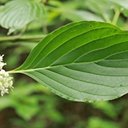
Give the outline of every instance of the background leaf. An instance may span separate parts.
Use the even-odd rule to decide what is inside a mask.
[[[83,21],[81,20],[90,21],[95,21],[93,20],[98,21],[104,21],[104,19],[103,19],[99,16],[95,15],[95,14],[88,11],[76,10],[67,10],[69,11],[64,11],[63,16],[67,18],[68,19],[72,20],[73,21]]]
[[[0,11],[0,25],[5,28],[9,29],[9,33],[10,33],[16,30],[16,29],[20,29],[24,27],[29,23],[34,20],[38,20],[36,19],[41,18],[42,14],[44,14],[44,12],[43,5],[38,2],[36,2],[32,0],[14,0],[10,2],[9,2],[3,6],[2,5],[2,9]]]
[[[126,16],[128,16],[128,3],[127,5],[128,1],[128,0],[110,0],[110,3],[111,1],[114,5],[118,6],[119,9],[120,7],[121,12]]]
[[[99,0],[101,1],[97,0],[85,0],[85,4],[84,2],[86,8],[92,12],[95,13],[103,18],[106,22],[110,22],[111,19],[113,15],[112,9],[112,5],[113,6],[111,2],[107,0]]]

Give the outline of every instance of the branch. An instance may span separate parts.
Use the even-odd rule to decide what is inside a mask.
[[[119,8],[115,8],[114,12],[115,10],[115,14],[112,21],[112,24],[116,25],[120,15],[120,9]]]
[[[0,36],[0,42],[5,41],[9,41],[22,40],[34,40],[38,41],[44,38],[46,35],[41,35],[43,34],[39,35],[24,35],[20,36],[22,35],[12,36]]]

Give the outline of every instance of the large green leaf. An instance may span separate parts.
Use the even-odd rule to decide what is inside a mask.
[[[67,99],[78,101],[85,101],[106,100],[110,100],[122,96],[128,92],[128,63],[126,63],[128,56],[127,52],[128,50],[128,32],[124,32],[112,25],[105,23],[81,21],[83,22],[72,23],[57,30],[50,34],[37,45],[32,51],[24,63],[24,64],[12,72],[16,73],[22,73],[27,75],[31,77],[41,83],[45,85],[58,95]]]
[[[10,2],[9,2],[2,7],[0,11],[0,25],[5,28],[10,29],[10,30],[9,34],[10,33],[16,30],[16,29],[20,29],[24,27],[29,23],[32,21],[37,19],[41,17],[43,13],[43,7],[41,3],[40,5],[40,3],[33,0],[14,0]]]

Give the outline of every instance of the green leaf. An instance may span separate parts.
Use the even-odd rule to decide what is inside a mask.
[[[53,92],[62,97],[71,100],[84,102],[85,101],[109,100],[114,99],[123,95],[128,92],[128,64],[124,66],[122,62],[126,61],[126,58],[121,60],[121,66],[115,66],[120,64],[117,60],[117,62],[113,59],[119,59],[115,56],[119,56],[120,59],[122,53],[128,51],[128,32],[124,32],[112,25],[106,23],[98,22],[93,22],[81,21],[83,22],[72,23],[61,28],[57,30],[50,34],[37,45],[32,51],[26,60],[23,65],[22,65],[17,69],[11,72],[16,73],[22,73],[27,75],[50,88]],[[112,65],[110,61],[114,61]],[[111,67],[106,64],[111,64]]]
[[[2,9],[0,11],[0,25],[5,28],[9,29],[9,33],[10,33],[18,29],[20,29],[26,26],[26,25],[34,20],[36,20],[41,17],[44,12],[43,5],[39,3],[32,0],[14,0],[10,2],[9,2],[3,6],[2,5]]]
[[[113,6],[111,2],[107,0],[86,0],[85,3],[85,7],[90,11],[94,13],[95,13],[100,16],[107,22],[111,22],[111,19],[113,15],[112,6]]]
[[[88,128],[109,128],[107,127],[112,128],[121,128],[120,125],[119,125],[116,123],[112,121],[103,119],[96,117],[93,117],[89,118],[87,125]]]
[[[103,21],[105,20],[101,17],[93,13],[88,11],[78,10],[67,10],[66,12],[66,9],[63,13],[63,16],[70,20],[75,21],[84,21],[82,20],[91,21]]]
[[[127,5],[128,1],[128,0],[108,0],[120,6],[125,9],[128,9],[128,3]]]

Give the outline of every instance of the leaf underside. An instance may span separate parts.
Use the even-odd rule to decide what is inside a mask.
[[[32,51],[26,60],[23,65],[21,65],[17,70],[16,68],[16,72],[20,72],[25,74],[31,77],[37,81],[45,85],[55,93],[60,96],[67,99],[75,101],[82,101],[80,102],[88,101],[111,100],[121,96],[128,92],[128,33],[121,30],[112,25],[105,23],[95,22],[81,21],[83,22],[72,23],[61,28],[51,33],[36,46]]]
[[[14,0],[12,1],[11,1],[4,5],[0,11],[0,25],[5,28],[8,29],[9,29],[9,33],[10,33],[18,29],[20,29],[26,26],[26,25],[34,20],[36,20],[40,18],[41,18],[41,16],[44,12],[43,5],[37,2],[30,0]]]

